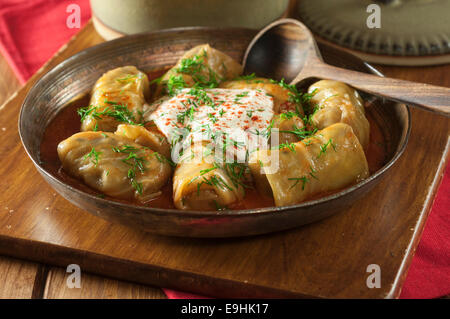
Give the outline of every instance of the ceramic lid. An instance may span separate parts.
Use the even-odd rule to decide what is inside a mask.
[[[384,1],[362,0],[317,0],[313,1],[298,1],[297,12],[300,20],[318,35],[341,46],[369,53],[398,56],[424,56],[446,54],[450,53],[450,29],[449,24],[450,1],[446,0],[388,0]],[[378,4],[380,8],[381,28],[368,28],[367,19],[373,13],[365,11],[370,4]]]

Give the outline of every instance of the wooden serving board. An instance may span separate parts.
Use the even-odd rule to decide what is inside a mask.
[[[449,119],[418,110],[412,110],[413,126],[409,143],[403,156],[386,176],[367,197],[357,203],[349,210],[317,223],[288,231],[248,238],[228,239],[191,239],[156,236],[119,225],[109,223],[77,208],[61,197],[43,180],[27,156],[21,144],[17,129],[18,116],[21,104],[31,86],[42,75],[64,59],[85,48],[102,41],[90,22],[82,31],[58,52],[31,80],[0,108],[0,133],[2,137],[0,147],[0,253],[65,267],[72,263],[80,265],[81,270],[132,281],[219,297],[322,297],[345,298],[396,298],[399,294],[445,167],[449,145]],[[450,65],[445,66],[411,69],[396,68],[382,69],[388,75],[450,87]],[[381,267],[381,288],[368,289],[366,282],[368,275],[367,266],[375,263]]]

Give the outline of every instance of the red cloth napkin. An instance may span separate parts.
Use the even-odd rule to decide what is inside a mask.
[[[67,18],[71,12],[67,13],[67,6],[71,4],[79,4],[81,11],[81,24],[84,25],[90,17],[90,9],[88,0],[0,0],[0,51],[7,59],[19,79],[23,83],[35,72],[65,43],[80,29],[69,29],[66,24]],[[421,240],[410,268],[402,291],[401,298],[433,298],[450,294],[450,166],[448,166],[441,186],[438,193]],[[168,298],[202,298],[191,294],[165,289]]]
[[[435,298],[450,294],[450,190],[450,165],[447,165],[444,175],[422,235],[402,290],[400,298]]]
[[[0,0],[0,52],[5,56],[21,83],[25,83],[28,78],[32,75],[64,44],[80,29],[70,29],[66,23],[67,19],[73,11],[65,12],[70,4],[77,4],[80,8],[81,27],[90,19],[90,8],[88,0]]]

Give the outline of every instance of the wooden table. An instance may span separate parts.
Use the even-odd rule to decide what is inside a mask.
[[[56,267],[7,257],[0,256],[0,298],[166,298],[159,288],[150,287],[84,273],[82,275],[82,289],[68,289],[66,283],[66,279],[68,275],[63,268]],[[450,85],[450,80],[448,76],[450,72],[450,65],[443,66],[409,68],[395,67],[379,67],[387,76],[440,85]],[[4,58],[0,55],[0,71],[2,75],[0,79],[0,105],[21,86]],[[96,33],[92,33],[91,43],[101,42],[100,38]],[[87,26],[92,28],[92,24]]]

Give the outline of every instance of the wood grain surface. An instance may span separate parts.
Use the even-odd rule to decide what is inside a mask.
[[[0,105],[16,91],[20,86],[19,80],[15,77],[13,72],[7,62],[5,58],[0,54],[0,74],[3,76],[0,76]]]
[[[11,214],[0,214],[0,253],[64,267],[71,263],[79,264],[83,272],[90,272],[133,281],[222,297],[261,297],[266,296],[287,297],[338,297],[392,298],[398,296],[408,268],[421,234],[447,159],[449,128],[449,120],[427,112],[418,110],[412,110],[413,124],[410,141],[405,153],[392,170],[371,193],[348,210],[323,221],[293,230],[269,235],[227,240],[184,239],[156,236],[106,222],[78,209],[57,195],[40,177],[22,148],[17,131],[17,118],[21,103],[33,82],[49,68],[78,51],[101,41],[89,23],[72,41],[19,91],[16,96],[0,108],[0,126],[3,142],[0,148],[0,210],[7,206],[15,211]],[[381,68],[390,76],[420,81],[450,87],[450,65],[438,67],[414,68]],[[379,264],[382,272],[380,289],[369,289],[366,285],[368,264]],[[47,281],[44,295],[49,297],[68,296],[75,292],[56,291]],[[54,272],[51,268],[50,284],[60,287],[63,280],[61,270]],[[110,284],[97,280],[96,288],[91,288],[104,295],[131,295],[118,291],[105,294],[102,289]]]
[[[40,264],[35,263],[13,258],[0,256],[0,299],[32,298],[35,279],[38,276]],[[0,55],[0,78],[0,105],[14,93],[20,86],[20,84],[4,57]],[[2,214],[9,214],[10,210],[3,207]]]
[[[34,282],[37,277],[39,265],[35,263],[25,261],[6,257],[0,257],[0,299],[32,298],[33,296]]]
[[[130,283],[113,279],[86,274],[82,274],[80,284],[82,288],[68,288],[66,282],[68,277],[64,269],[53,267],[49,270],[43,298],[48,299],[108,299],[157,299],[166,298],[163,292],[159,289],[147,286]]]

